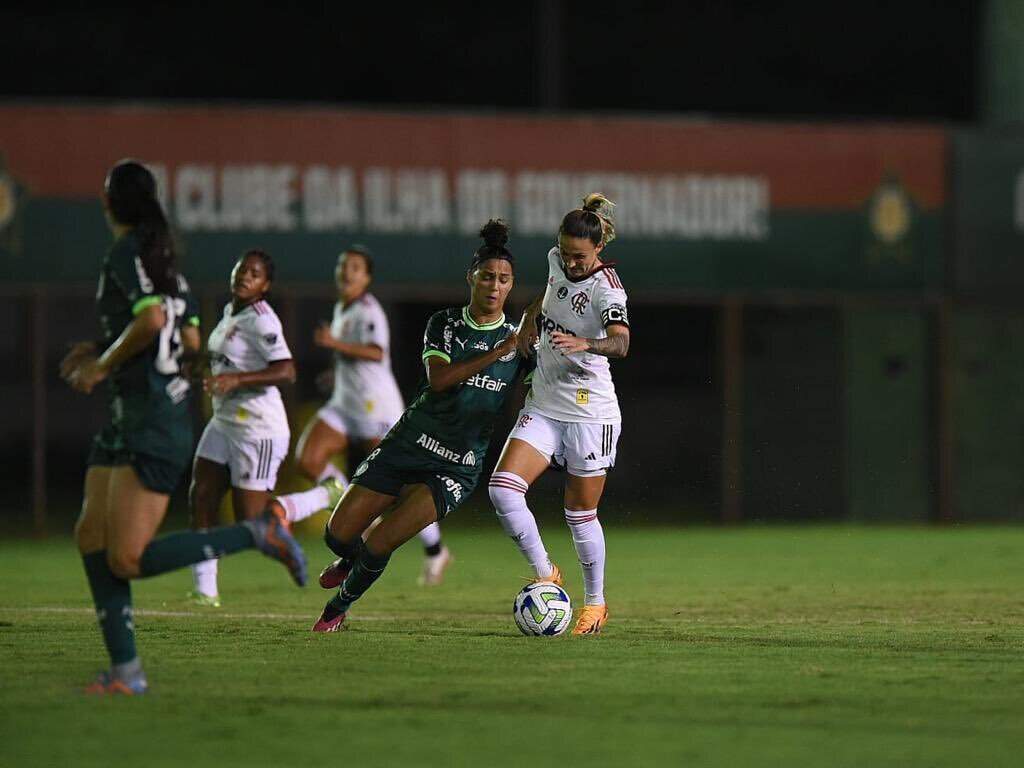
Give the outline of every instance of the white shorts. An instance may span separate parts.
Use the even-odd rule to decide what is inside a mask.
[[[288,453],[289,435],[261,438],[239,439],[220,426],[215,419],[208,423],[200,439],[196,452],[196,456],[228,467],[232,487],[256,491],[272,491],[276,485],[277,473],[281,463]]]
[[[349,411],[343,410],[332,403],[328,403],[317,411],[316,417],[330,428],[355,440],[381,440],[401,416],[401,410],[396,414],[364,414],[354,415]]]
[[[554,465],[564,468],[573,476],[588,477],[604,475],[615,463],[617,443],[621,430],[621,423],[604,423],[566,422],[553,419],[537,412],[528,405],[520,411],[515,425],[508,437],[523,440],[550,459]]]

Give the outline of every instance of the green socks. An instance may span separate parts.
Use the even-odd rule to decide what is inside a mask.
[[[109,569],[106,550],[82,555],[84,567],[92,594],[101,631],[113,665],[124,665],[138,660],[135,644],[130,582],[116,577]]]
[[[185,531],[169,534],[153,540],[144,550],[140,559],[140,570],[143,578],[175,570],[202,561],[216,558],[252,547],[254,542],[250,529],[246,525],[238,524],[218,528],[208,531]]]
[[[342,611],[347,611],[349,606],[365,593],[365,591],[381,576],[389,561],[391,555],[374,555],[359,538],[360,546],[351,571],[341,586],[337,598],[331,601],[334,606]]]

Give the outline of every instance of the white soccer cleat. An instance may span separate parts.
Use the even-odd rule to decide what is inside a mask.
[[[429,556],[425,557],[422,571],[417,583],[421,586],[436,586],[441,584],[443,580],[445,571],[454,560],[454,558],[446,546],[442,546],[441,551],[434,557]]]

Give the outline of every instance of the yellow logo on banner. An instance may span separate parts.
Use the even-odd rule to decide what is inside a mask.
[[[585,389],[576,389],[576,405],[589,405],[589,390]]]

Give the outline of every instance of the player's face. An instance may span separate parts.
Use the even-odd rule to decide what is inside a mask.
[[[371,280],[366,261],[362,255],[348,252],[341,254],[335,272],[335,277],[339,295],[345,298],[354,298],[365,292]]]
[[[236,263],[231,276],[231,284],[232,296],[240,303],[250,303],[263,297],[270,288],[270,284],[263,261],[257,256],[247,256]]]
[[[471,303],[473,307],[486,313],[497,313],[502,311],[506,299],[514,281],[514,277],[510,263],[504,259],[488,259],[477,266],[469,276],[469,283],[471,287]]]
[[[575,278],[583,277],[595,268],[598,262],[598,256],[603,248],[603,244],[595,246],[588,238],[579,238],[566,235],[559,235],[559,242],[560,257],[566,272],[570,277]]]

